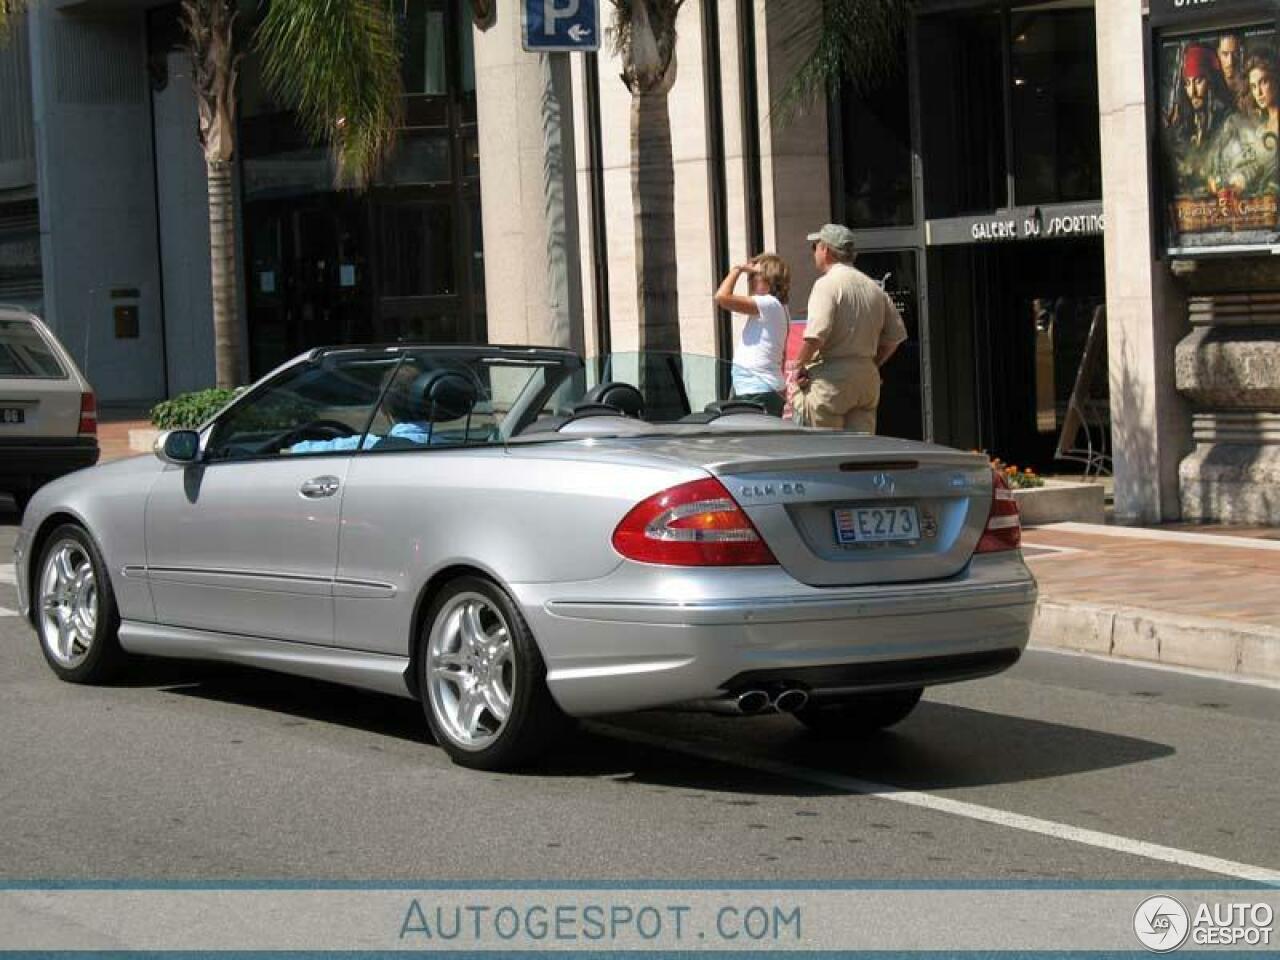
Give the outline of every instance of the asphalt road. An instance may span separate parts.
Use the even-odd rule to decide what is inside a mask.
[[[91,688],[61,684],[45,666],[32,631],[18,617],[9,561],[16,519],[0,507],[0,879],[403,880],[941,880],[1216,881],[1227,879],[1206,857],[1280,871],[1280,690],[1048,653],[1032,653],[1004,677],[933,689],[913,716],[893,731],[856,743],[817,742],[788,717],[735,718],[653,713],[589,723],[540,768],[522,775],[491,775],[454,768],[430,741],[418,706],[408,701],[223,666],[150,661],[117,687]]]

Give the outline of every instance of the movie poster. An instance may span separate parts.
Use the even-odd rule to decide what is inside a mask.
[[[1161,131],[1163,144],[1168,247],[1178,249],[1249,245],[1269,246],[1280,241],[1280,168],[1276,146],[1280,135],[1280,80],[1274,27],[1222,30],[1164,39],[1159,44]]]

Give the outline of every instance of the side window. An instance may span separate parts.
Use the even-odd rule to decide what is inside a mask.
[[[375,452],[483,443],[496,439],[497,424],[484,373],[466,362],[409,356],[394,374],[371,424],[365,448]]]
[[[207,460],[218,461],[331,453],[355,450],[360,443],[383,387],[400,362],[399,355],[382,353],[375,356],[327,356],[316,362],[299,365],[236,405],[214,425],[204,452]]]

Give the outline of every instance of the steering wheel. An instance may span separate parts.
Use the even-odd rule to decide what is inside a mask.
[[[328,419],[317,419],[292,429],[271,442],[271,447],[279,451],[306,440],[317,440],[321,441],[337,439],[356,435],[357,431],[344,422]]]

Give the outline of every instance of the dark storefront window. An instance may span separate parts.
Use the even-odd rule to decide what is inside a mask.
[[[841,93],[844,222],[856,229],[911,225],[913,221],[912,154],[911,121],[906,50],[904,46],[890,71],[878,88],[855,95],[847,84]]]
[[[894,302],[906,326],[908,337],[881,370],[883,380],[877,426],[877,434],[910,439],[923,439],[923,430],[921,381],[920,310],[917,256],[916,250],[886,250],[861,253],[857,259],[857,267],[882,285]]]
[[[43,280],[37,200],[30,199],[7,203],[0,202],[0,302],[15,303],[38,309],[42,303]]]
[[[1021,205],[1093,200],[1101,196],[1100,139],[1094,17],[1092,9],[1044,10],[1013,10],[1011,18],[1011,88],[1014,138],[1015,203]]]
[[[1048,471],[1064,469],[1054,452],[1073,421],[1067,414],[1082,371],[1105,372],[1105,331],[1095,336],[1092,362],[1086,345],[1104,315],[1100,147],[1094,6],[1078,0],[965,3],[925,0],[916,6],[906,80],[842,105],[835,209],[859,231],[859,266],[891,292],[906,321],[910,337],[884,369],[879,430],[888,435],[917,436],[921,424],[932,439],[962,447],[981,448],[1012,463]],[[1095,398],[1106,385],[1088,384]],[[923,223],[910,215],[923,206]]]
[[[441,0],[401,0],[393,5],[396,11],[402,50],[401,73],[406,95],[444,96],[449,92],[447,56],[448,29],[446,19],[446,4]]]
[[[454,272],[452,268],[453,237],[450,206],[443,204],[426,206],[388,205],[381,210],[381,292],[384,297],[401,297],[443,295],[454,293]]]
[[[401,43],[405,117],[392,154],[367,192],[337,191],[328,149],[307,143],[294,124],[262,91],[257,65],[252,59],[245,62],[241,130],[250,350],[255,375],[299,351],[316,345],[413,339],[434,342],[482,341],[485,337],[483,260],[478,221],[480,191],[471,8],[460,0],[390,0]]]
[[[1007,204],[1006,132],[1003,57],[1005,43],[1001,12],[956,17],[927,17],[920,20],[920,109],[925,168],[925,209],[927,218],[955,216],[994,209]]]
[[[438,133],[411,132],[407,131],[402,134],[393,155],[383,173],[382,179],[386,184],[401,185],[447,183],[452,179],[451,153],[453,146],[450,136],[446,130]]]

